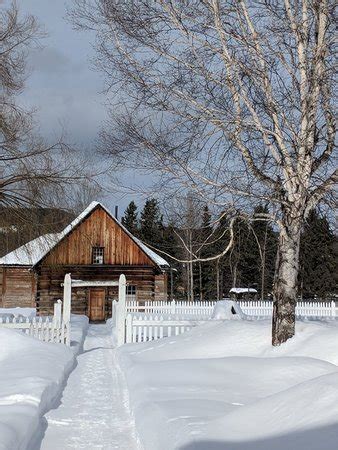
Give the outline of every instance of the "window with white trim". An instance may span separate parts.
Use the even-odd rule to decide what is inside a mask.
[[[92,250],[92,263],[95,264],[104,264],[104,247],[93,247]]]

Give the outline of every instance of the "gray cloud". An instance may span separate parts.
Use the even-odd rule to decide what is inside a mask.
[[[40,132],[47,138],[52,138],[60,132],[61,126],[65,127],[71,142],[78,142],[85,146],[90,146],[96,137],[98,130],[105,115],[105,109],[103,105],[103,99],[99,93],[102,88],[102,80],[100,74],[92,70],[89,63],[89,59],[94,56],[90,40],[94,37],[89,34],[75,32],[65,18],[66,12],[66,5],[63,1],[47,0],[19,0],[19,6],[22,14],[33,14],[47,33],[47,37],[41,41],[42,48],[32,50],[28,57],[29,77],[26,84],[26,88],[19,99],[24,106],[38,110],[36,117],[40,125]]]
[[[70,57],[67,56],[59,50],[55,48],[49,47],[45,47],[47,48],[37,49],[32,51],[29,56],[28,61],[28,66],[31,72],[38,71],[41,73],[46,73],[49,75],[58,75],[65,72],[73,70],[74,65]],[[75,66],[79,68],[79,65]]]

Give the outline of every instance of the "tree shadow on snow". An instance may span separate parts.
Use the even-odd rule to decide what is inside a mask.
[[[209,440],[203,440],[194,442],[183,446],[178,450],[338,450],[338,421],[336,424],[304,430],[257,440],[236,442],[228,440],[221,441]]]

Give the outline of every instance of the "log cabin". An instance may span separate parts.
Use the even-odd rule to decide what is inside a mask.
[[[72,279],[86,281],[85,286],[72,288],[72,313],[87,315],[91,321],[101,321],[110,317],[112,301],[117,298],[117,286],[109,286],[109,282],[117,281],[120,274],[125,273],[127,281],[127,299],[141,301],[167,299],[167,272],[170,266],[166,261],[129,232],[101,203],[93,202],[60,233],[44,235],[11,252],[0,259],[0,307],[36,307],[38,315],[52,314],[55,301],[62,299],[63,291],[62,284],[66,273],[71,273]]]

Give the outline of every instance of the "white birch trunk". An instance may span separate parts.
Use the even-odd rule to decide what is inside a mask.
[[[278,346],[293,336],[295,332],[295,311],[297,296],[297,291],[299,264],[300,231],[301,231],[300,221],[293,220],[287,221],[288,225],[283,227],[280,232],[279,241],[279,246],[276,267],[275,281],[273,293],[274,297],[274,302],[272,324],[272,344]]]

